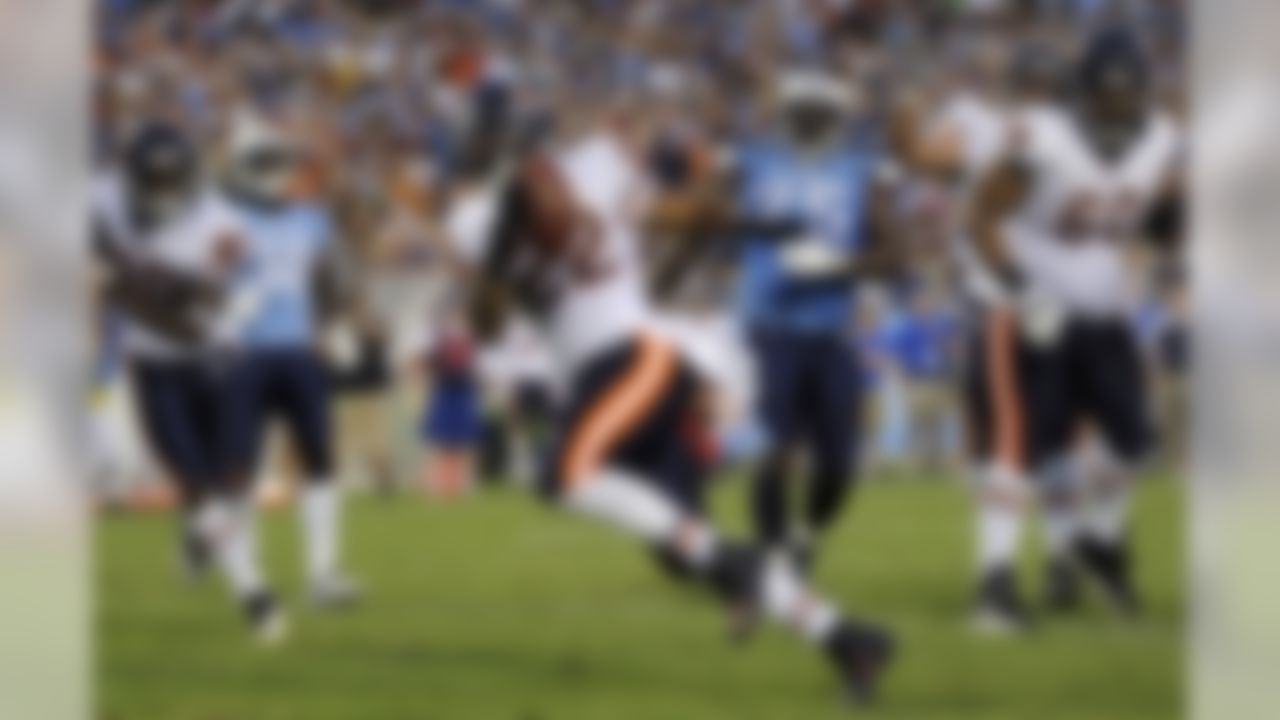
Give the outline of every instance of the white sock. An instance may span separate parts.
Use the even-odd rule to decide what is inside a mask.
[[[1045,507],[1043,514],[1044,551],[1049,559],[1059,559],[1067,557],[1078,534],[1079,526],[1078,509],[1072,505],[1065,506],[1060,503],[1048,502]]]
[[[212,549],[216,559],[235,595],[242,599],[263,592],[265,584],[259,564],[255,513],[251,498],[243,497],[232,499],[221,499],[210,501],[198,511],[196,521],[199,530]]]
[[[816,644],[824,642],[839,625],[841,617],[839,611],[830,603],[807,588],[803,580],[786,553],[770,553],[765,563],[762,593],[762,608],[769,618],[793,628],[809,641]]]
[[[1050,559],[1062,559],[1069,556],[1081,529],[1081,489],[1087,482],[1090,467],[1088,462],[1083,462],[1083,457],[1079,451],[1069,456],[1048,461],[1039,469],[1040,503],[1042,507],[1042,516],[1045,554]]]
[[[1024,519],[1025,495],[1025,482],[1013,472],[994,466],[980,470],[978,493],[977,532],[977,549],[979,569],[984,576],[991,572],[1010,568],[1015,564],[1021,538]]]
[[[332,481],[325,479],[312,479],[301,494],[301,506],[304,534],[307,574],[313,581],[329,577],[337,571],[340,528],[341,491]]]
[[[585,479],[566,492],[564,499],[565,505],[573,510],[621,529],[648,542],[659,543],[673,540],[681,526],[682,514],[675,504],[640,478],[617,469],[603,469],[594,475]]]
[[[645,480],[618,469],[606,468],[580,483],[565,494],[564,503],[570,509],[620,529],[648,543],[673,547],[695,567],[702,568],[711,563],[717,546],[716,535],[706,524],[689,517],[672,501]]]
[[[1089,499],[1082,518],[1085,532],[1092,538],[1107,543],[1115,544],[1122,541],[1127,530],[1133,499],[1133,488],[1129,479],[1125,478],[1102,488],[1095,488]]]
[[[1080,529],[1091,538],[1107,543],[1119,543],[1127,530],[1133,497],[1133,478],[1130,470],[1100,443],[1096,443],[1091,447],[1082,450],[1077,459],[1079,471],[1083,475],[1084,499],[1080,512]]]

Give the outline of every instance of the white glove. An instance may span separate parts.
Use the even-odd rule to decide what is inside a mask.
[[[1024,337],[1033,347],[1047,348],[1057,344],[1061,337],[1065,322],[1065,313],[1058,303],[1044,295],[1023,289],[1014,299],[1014,305]]]
[[[782,267],[786,275],[799,279],[820,279],[832,276],[844,271],[848,264],[845,256],[830,244],[817,237],[807,236],[787,243],[782,248],[780,256]]]

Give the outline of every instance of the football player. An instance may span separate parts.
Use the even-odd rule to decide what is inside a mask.
[[[854,91],[837,77],[808,70],[783,74],[777,93],[783,133],[750,142],[737,151],[734,164],[739,186],[738,205],[742,212],[794,229],[781,235],[747,233],[743,247],[738,309],[752,345],[759,390],[759,414],[770,438],[770,447],[755,482],[754,509],[759,538],[768,547],[789,552],[808,567],[817,541],[836,519],[855,476],[861,387],[849,331],[857,286],[864,277],[892,272],[899,266],[899,249],[893,239],[889,194],[893,183],[892,166],[851,131]],[[808,495],[802,512],[794,513],[788,501],[793,459],[798,448],[809,453]]]
[[[461,273],[469,282],[473,323],[482,334],[495,335],[513,311],[532,317],[544,327],[559,366],[568,370],[568,395],[554,452],[540,482],[546,496],[569,510],[603,522],[669,554],[734,609],[754,609],[789,626],[826,651],[854,697],[869,698],[892,652],[891,638],[881,629],[845,618],[835,606],[811,590],[787,562],[769,562],[749,547],[720,536],[702,515],[687,509],[674,497],[666,475],[669,459],[683,441],[681,430],[699,391],[697,377],[674,347],[654,332],[644,280],[634,257],[639,179],[628,168],[627,153],[606,136],[598,135],[556,146],[544,143],[512,151],[510,103],[489,102],[475,121],[463,171],[469,176],[449,213],[448,227]]]
[[[1008,151],[979,184],[973,207],[971,237],[1004,299],[990,312],[976,367],[990,368],[993,412],[1004,420],[985,441],[1004,450],[1011,468],[1025,467],[1035,478],[1045,502],[1051,554],[1050,601],[1067,607],[1075,602],[1075,568],[1082,567],[1098,580],[1115,606],[1130,614],[1139,608],[1126,536],[1133,470],[1152,445],[1145,377],[1130,317],[1141,279],[1128,266],[1129,242],[1143,236],[1176,191],[1181,139],[1178,125],[1151,102],[1144,56],[1133,36],[1121,30],[1103,32],[1089,42],[1076,68],[1070,103],[1029,107],[1013,124]],[[979,615],[1000,624],[1021,625],[1025,619],[1013,578],[1011,549],[1004,564],[990,568],[979,589]],[[1083,493],[1072,460],[1080,424],[1092,425],[1117,465],[1104,486]]]
[[[138,130],[124,149],[122,172],[103,177],[94,190],[93,227],[96,255],[103,272],[103,300],[124,317],[124,351],[130,364],[141,428],[156,456],[178,484],[184,510],[184,556],[189,572],[199,574],[214,559],[223,567],[256,632],[265,640],[277,639],[284,630],[283,614],[251,562],[246,562],[232,531],[232,503],[227,500],[221,442],[225,428],[220,403],[226,387],[220,359],[231,278],[244,254],[244,224],[219,193],[203,184],[197,152],[185,134],[172,124],[150,123]]]
[[[332,221],[324,209],[293,196],[303,149],[265,119],[242,114],[233,129],[226,171],[225,189],[243,218],[246,236],[245,252],[234,283],[237,352],[230,369],[223,405],[228,427],[225,456],[230,483],[244,495],[242,520],[246,528],[253,528],[249,490],[258,469],[260,451],[269,420],[277,416],[286,423],[306,474],[300,497],[306,569],[311,602],[320,607],[344,606],[359,599],[359,588],[340,569],[342,492],[334,477],[334,446],[328,369],[317,349],[321,323],[341,304],[342,284],[338,243]]]

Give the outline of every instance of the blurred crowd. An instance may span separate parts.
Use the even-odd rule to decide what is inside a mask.
[[[1123,18],[1142,31],[1153,58],[1161,102],[1178,114],[1184,100],[1186,9],[1176,0],[119,0],[100,0],[94,91],[95,163],[108,169],[132,128],[157,116],[176,122],[198,138],[210,168],[236,114],[247,107],[275,117],[314,150],[296,193],[328,208],[338,221],[361,292],[349,327],[329,344],[350,358],[342,437],[369,460],[360,471],[375,483],[400,474],[413,437],[398,437],[422,388],[416,360],[426,340],[438,333],[441,283],[435,248],[473,89],[487,80],[509,76],[526,104],[540,107],[559,130],[605,119],[660,129],[650,136],[706,148],[708,157],[765,124],[765,99],[778,68],[815,64],[835,71],[857,91],[860,130],[892,155],[902,133],[929,121],[957,93],[976,89],[1055,93],[1056,74],[1089,28]],[[911,244],[912,271],[897,283],[869,291],[850,327],[874,392],[870,462],[885,475],[930,476],[958,469],[965,439],[956,388],[966,321],[949,254],[959,222],[947,184],[909,176],[899,186],[898,209]],[[1157,384],[1171,454],[1179,448],[1183,372],[1188,361],[1183,280],[1176,267],[1160,273],[1138,318]],[[680,183],[681,172],[656,145],[646,164],[660,183]]]

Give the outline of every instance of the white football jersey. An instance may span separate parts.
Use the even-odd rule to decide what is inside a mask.
[[[1042,106],[1025,111],[1015,132],[1019,156],[1029,171],[1031,186],[1028,198],[1004,228],[1012,257],[1035,292],[1069,314],[1088,317],[1117,317],[1129,312],[1136,297],[1136,282],[1128,267],[1125,245],[1137,236],[1142,221],[1179,159],[1181,137],[1175,122],[1164,114],[1153,114],[1141,134],[1121,156],[1109,161],[1097,152],[1076,120],[1063,108]]]
[[[594,227],[590,228],[590,264],[602,271],[584,276],[565,263],[550,259],[554,296],[546,318],[548,342],[559,363],[568,371],[581,366],[584,361],[635,335],[649,325],[650,315],[638,254],[638,220],[651,194],[645,180],[621,145],[607,134],[595,134],[549,155],[550,162],[580,209],[585,211]],[[467,192],[452,208],[447,223],[450,241],[463,258],[473,264],[482,263],[488,252],[499,203],[497,186]]]
[[[180,214],[156,228],[143,230],[132,220],[126,184],[119,175],[110,174],[96,180],[92,200],[95,220],[103,225],[109,239],[121,253],[174,269],[216,278],[215,252],[220,242],[230,236],[244,236],[243,225],[238,213],[220,194],[211,189],[201,190]],[[123,347],[129,356],[153,359],[176,359],[193,356],[200,348],[169,338],[126,316],[123,332]]]

